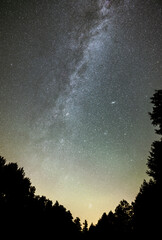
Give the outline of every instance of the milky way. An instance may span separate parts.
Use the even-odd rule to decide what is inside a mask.
[[[19,1],[2,0],[0,4],[1,18],[1,60],[0,69],[1,73],[0,100],[0,125],[1,141],[0,145],[1,153],[9,161],[16,161],[19,165],[24,167],[25,171],[37,189],[37,193],[45,195],[54,201],[57,200],[71,211],[74,216],[78,216],[83,220],[96,221],[104,211],[108,211],[112,209],[124,198],[129,201],[133,201],[145,176],[147,158],[151,144],[155,137],[149,118],[148,113],[151,109],[150,98],[155,90],[162,87],[161,79],[162,59],[161,47],[162,31],[161,22],[162,18],[160,1],[143,0],[125,1],[86,0],[54,1],[47,0]]]

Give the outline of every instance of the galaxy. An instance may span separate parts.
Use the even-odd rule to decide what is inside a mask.
[[[134,199],[144,178],[146,179],[146,164],[151,144],[156,137],[148,113],[151,109],[150,99],[156,89],[162,88],[161,76],[162,72],[162,6],[161,1],[155,0],[61,0],[0,0],[0,7],[0,131],[0,154],[9,161],[16,162],[23,168],[37,190],[37,194],[44,195],[53,201],[57,200],[72,212],[74,217],[78,216],[83,222],[85,218],[90,222],[96,223],[102,213],[113,210],[122,199],[126,199],[131,203]]]

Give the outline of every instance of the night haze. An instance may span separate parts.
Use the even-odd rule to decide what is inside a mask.
[[[126,199],[130,203],[135,199],[143,179],[147,179],[146,170],[146,164],[151,144],[157,137],[154,132],[148,113],[152,108],[150,100],[156,89],[162,89],[161,77],[162,73],[162,6],[161,1],[155,0],[116,0],[112,1],[98,0],[35,0],[31,1],[19,0],[0,0],[0,7],[0,57],[0,153],[9,161],[16,162],[22,167],[36,189],[36,194],[45,195],[54,202],[57,200],[72,212],[73,217],[78,216],[82,222],[87,219],[89,224],[96,223],[103,213],[114,209],[122,199]]]

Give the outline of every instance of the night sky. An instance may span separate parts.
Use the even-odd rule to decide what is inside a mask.
[[[72,212],[73,217],[78,216],[83,222],[85,218],[90,223],[96,223],[103,213],[114,209],[122,199],[126,199],[130,203],[134,200],[146,175],[146,164],[151,144],[156,138],[148,113],[152,108],[150,101],[155,89],[162,89],[162,3],[158,0],[117,0],[111,1],[97,0],[0,0],[0,150],[0,155],[24,168],[26,175],[37,189],[36,194],[44,195],[54,202],[57,200]]]

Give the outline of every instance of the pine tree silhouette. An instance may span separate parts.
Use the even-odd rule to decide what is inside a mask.
[[[148,183],[145,179],[136,198],[134,204],[134,230],[137,235],[141,234],[145,234],[145,236],[150,237],[152,236],[155,240],[160,234],[160,225],[159,221],[162,211],[161,202],[162,182],[161,177],[162,179],[162,138],[158,141],[154,141],[151,147],[150,157],[148,157],[147,166],[148,168],[147,173],[151,178]],[[162,90],[157,90],[151,99],[151,103],[154,104],[152,113],[149,113],[151,118],[152,124],[156,127],[155,131],[158,135],[162,135]]]

